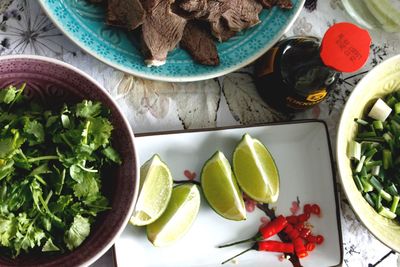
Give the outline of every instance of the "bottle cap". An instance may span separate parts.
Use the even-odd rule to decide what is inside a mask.
[[[364,30],[353,24],[345,22],[346,23],[338,23],[329,28],[322,40],[320,54],[322,60],[325,65],[339,72],[354,72],[360,69],[366,62],[369,56],[371,40],[371,38],[368,31]]]

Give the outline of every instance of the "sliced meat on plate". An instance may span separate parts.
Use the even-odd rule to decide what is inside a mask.
[[[182,37],[187,20],[171,12],[171,1],[167,0],[151,0],[150,9],[146,9],[147,6],[145,4],[146,14],[144,22],[142,26],[142,49],[145,56],[145,63],[149,66],[159,66],[164,64],[166,60],[168,52],[174,49],[180,41]]]
[[[129,30],[134,30],[144,22],[145,12],[140,1],[141,0],[108,0],[107,15],[107,24],[120,27],[123,27]]]
[[[186,25],[182,39],[180,43],[181,47],[189,52],[193,59],[198,63],[205,65],[209,65],[214,66],[219,64],[219,59],[216,46],[214,41],[207,26],[202,23],[191,21],[189,21]]]

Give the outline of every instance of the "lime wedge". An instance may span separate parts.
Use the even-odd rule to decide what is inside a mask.
[[[140,179],[139,196],[132,215],[130,221],[134,225],[141,226],[150,224],[159,218],[165,210],[168,204],[169,198],[170,200],[173,185],[173,181],[171,173],[167,165],[162,161],[158,155],[154,155],[153,157],[142,165],[140,169]]]
[[[240,187],[248,196],[257,201],[265,203],[273,203],[277,201],[279,193],[279,173],[273,158],[266,147],[258,140],[252,138],[249,134],[245,134],[240,142],[235,149],[233,155],[233,169]]]
[[[242,194],[239,188],[235,177],[228,161],[222,152],[218,151],[204,164],[201,174],[201,184],[205,198],[206,198],[210,206],[220,215],[228,219],[237,221],[246,219],[246,212]]]
[[[183,237],[190,228],[197,216],[200,206],[200,193],[198,187],[192,184],[183,184],[185,185],[176,186],[172,191],[172,195],[167,208],[160,218],[153,223],[147,226],[147,236],[149,240],[154,246],[159,247],[167,246],[179,239]]]

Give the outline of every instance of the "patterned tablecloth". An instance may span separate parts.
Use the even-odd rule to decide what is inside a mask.
[[[387,58],[400,53],[400,35],[380,32],[372,32],[373,41],[369,63],[356,74],[342,74],[338,87],[331,93],[326,101],[309,111],[290,117],[271,111],[262,101],[257,94],[254,87],[251,67],[245,68],[220,78],[201,82],[179,84],[148,81],[128,75],[111,68],[95,59],[81,50],[60,33],[41,10],[35,0],[0,0],[0,10],[9,2],[13,2],[5,12],[0,12],[0,55],[19,54],[36,54],[57,58],[78,67],[92,76],[107,89],[123,109],[136,133],[155,131],[223,126],[240,124],[247,125],[258,123],[292,119],[317,118],[326,121],[329,127],[332,144],[335,144],[336,130],[343,105],[353,88],[366,72]],[[400,266],[399,257],[373,237],[358,221],[345,199],[343,197],[341,202],[344,257],[343,267],[373,266],[386,255],[390,253],[378,266]],[[298,35],[307,35],[322,36],[328,27],[336,22],[346,21],[350,20],[344,10],[340,0],[309,1],[287,36]],[[93,266],[113,266],[111,254],[107,253]]]

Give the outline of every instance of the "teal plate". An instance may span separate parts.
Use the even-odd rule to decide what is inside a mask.
[[[261,23],[247,30],[243,31],[228,41],[217,45],[221,65],[213,67],[200,65],[194,62],[186,51],[178,48],[169,53],[166,65],[158,67],[147,67],[144,63],[141,52],[125,31],[104,24],[105,13],[104,8],[89,3],[85,0],[38,0],[43,9],[58,27],[75,43],[93,56],[111,66],[127,73],[149,79],[176,82],[204,80],[224,75],[247,65],[252,62],[268,50],[285,32],[293,23],[300,12],[305,0],[292,0],[293,8],[287,11],[276,8],[265,10],[260,14]]]

